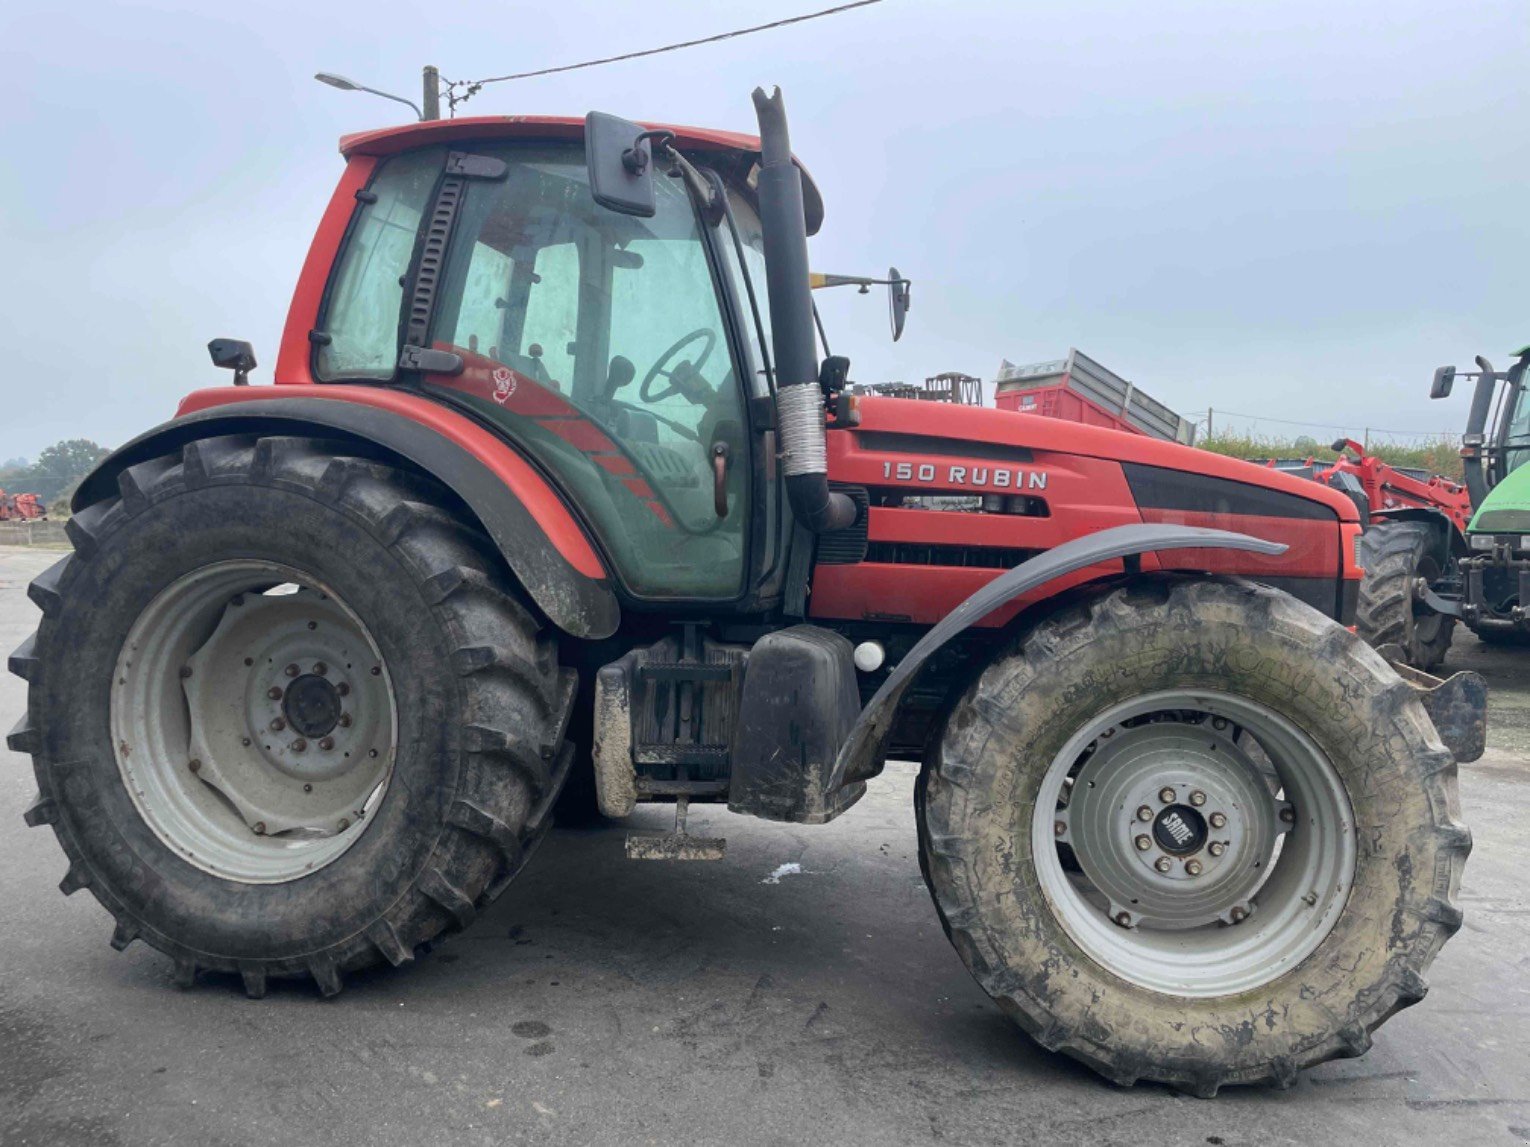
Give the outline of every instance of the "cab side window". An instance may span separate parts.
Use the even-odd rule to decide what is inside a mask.
[[[360,206],[330,286],[320,324],[329,341],[319,346],[315,358],[315,376],[324,380],[393,378],[398,358],[404,285],[421,220],[445,160],[441,148],[394,156],[383,164],[367,190],[376,199]]]

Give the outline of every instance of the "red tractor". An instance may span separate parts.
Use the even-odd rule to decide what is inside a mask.
[[[0,489],[0,521],[19,521],[46,520],[46,509],[40,496],[34,493],[26,493],[11,495]]]
[[[1471,836],[1459,820],[1455,763],[1480,751],[1481,684],[1463,675],[1432,692],[1413,689],[1349,630],[1359,589],[1357,506],[1327,487],[1145,437],[949,404],[850,395],[845,361],[818,348],[806,242],[824,220],[820,194],[790,153],[782,99],[755,92],[760,136],[589,118],[483,117],[370,131],[341,140],[345,167],[298,279],[271,386],[249,386],[249,344],[217,339],[209,349],[236,384],[189,394],[176,416],[112,453],[78,488],[68,529],[76,549],[30,586],[43,618],[9,663],[29,684],[28,712],[8,743],[32,756],[40,790],[26,821],[52,827],[69,861],[63,892],[88,889],[115,918],[114,947],[140,939],[168,955],[184,985],[203,973],[237,976],[253,998],[274,978],[309,977],[332,996],[352,972],[421,955],[505,891],[545,835],[564,783],[589,788],[611,817],[652,801],[676,806],[675,832],[628,839],[632,856],[715,858],[723,846],[684,831],[691,802],[800,826],[824,824],[852,808],[889,757],[923,758],[915,801],[923,870],[947,933],[980,983],[1032,1037],[1122,1083],[1154,1078],[1203,1095],[1235,1082],[1290,1084],[1304,1065],[1365,1052],[1379,1023],[1425,995],[1424,971],[1462,920],[1455,899]],[[908,295],[892,275],[895,320]]]
[[[1453,636],[1455,617],[1436,610],[1430,602],[1439,593],[1459,593],[1458,560],[1467,555],[1466,529],[1473,510],[1466,486],[1422,469],[1395,467],[1367,452],[1359,442],[1339,438],[1331,447],[1340,457],[1332,464],[1311,460],[1271,462],[1273,467],[1318,481],[1349,496],[1359,509],[1364,530],[1357,547],[1358,560],[1365,571],[1356,612],[1357,632],[1373,646],[1420,670],[1429,671],[1443,663]]]

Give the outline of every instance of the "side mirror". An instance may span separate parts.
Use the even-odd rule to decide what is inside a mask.
[[[1454,366],[1446,365],[1438,368],[1434,374],[1430,392],[1431,399],[1439,399],[1448,397],[1451,393],[1456,372]]]
[[[213,365],[219,368],[235,371],[234,385],[240,386],[248,385],[248,372],[254,369],[257,365],[252,346],[248,341],[224,338],[216,338],[209,342],[208,349]]]
[[[910,306],[910,281],[902,277],[896,267],[890,267],[889,274],[890,317],[893,341],[897,342],[903,331],[908,310]]]
[[[585,119],[585,144],[588,179],[594,200],[602,206],[622,214],[651,218],[657,212],[650,141],[643,127],[606,113],[590,112]]]

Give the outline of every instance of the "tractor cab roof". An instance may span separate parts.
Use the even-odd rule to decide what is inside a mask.
[[[429,121],[348,134],[339,140],[342,156],[386,156],[417,147],[474,140],[583,140],[584,120],[576,117],[526,115],[522,116],[485,116]],[[760,153],[759,137],[734,132],[666,124],[644,123],[643,128],[673,131],[679,148],[688,153],[712,153],[720,163],[732,159],[735,174],[745,182]],[[794,160],[802,173],[807,234],[816,234],[822,224],[824,209],[821,194],[800,160]]]

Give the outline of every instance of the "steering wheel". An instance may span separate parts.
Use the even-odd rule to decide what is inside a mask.
[[[661,368],[692,342],[703,340],[705,345],[691,367],[691,371],[699,371],[711,354],[717,342],[716,332],[709,328],[697,328],[681,338],[664,351],[645,375],[640,388],[640,398],[647,403],[658,402],[677,393],[686,393],[682,386],[674,384],[675,370],[666,371]],[[652,383],[661,376],[670,383],[669,387],[658,394],[651,393]]]

